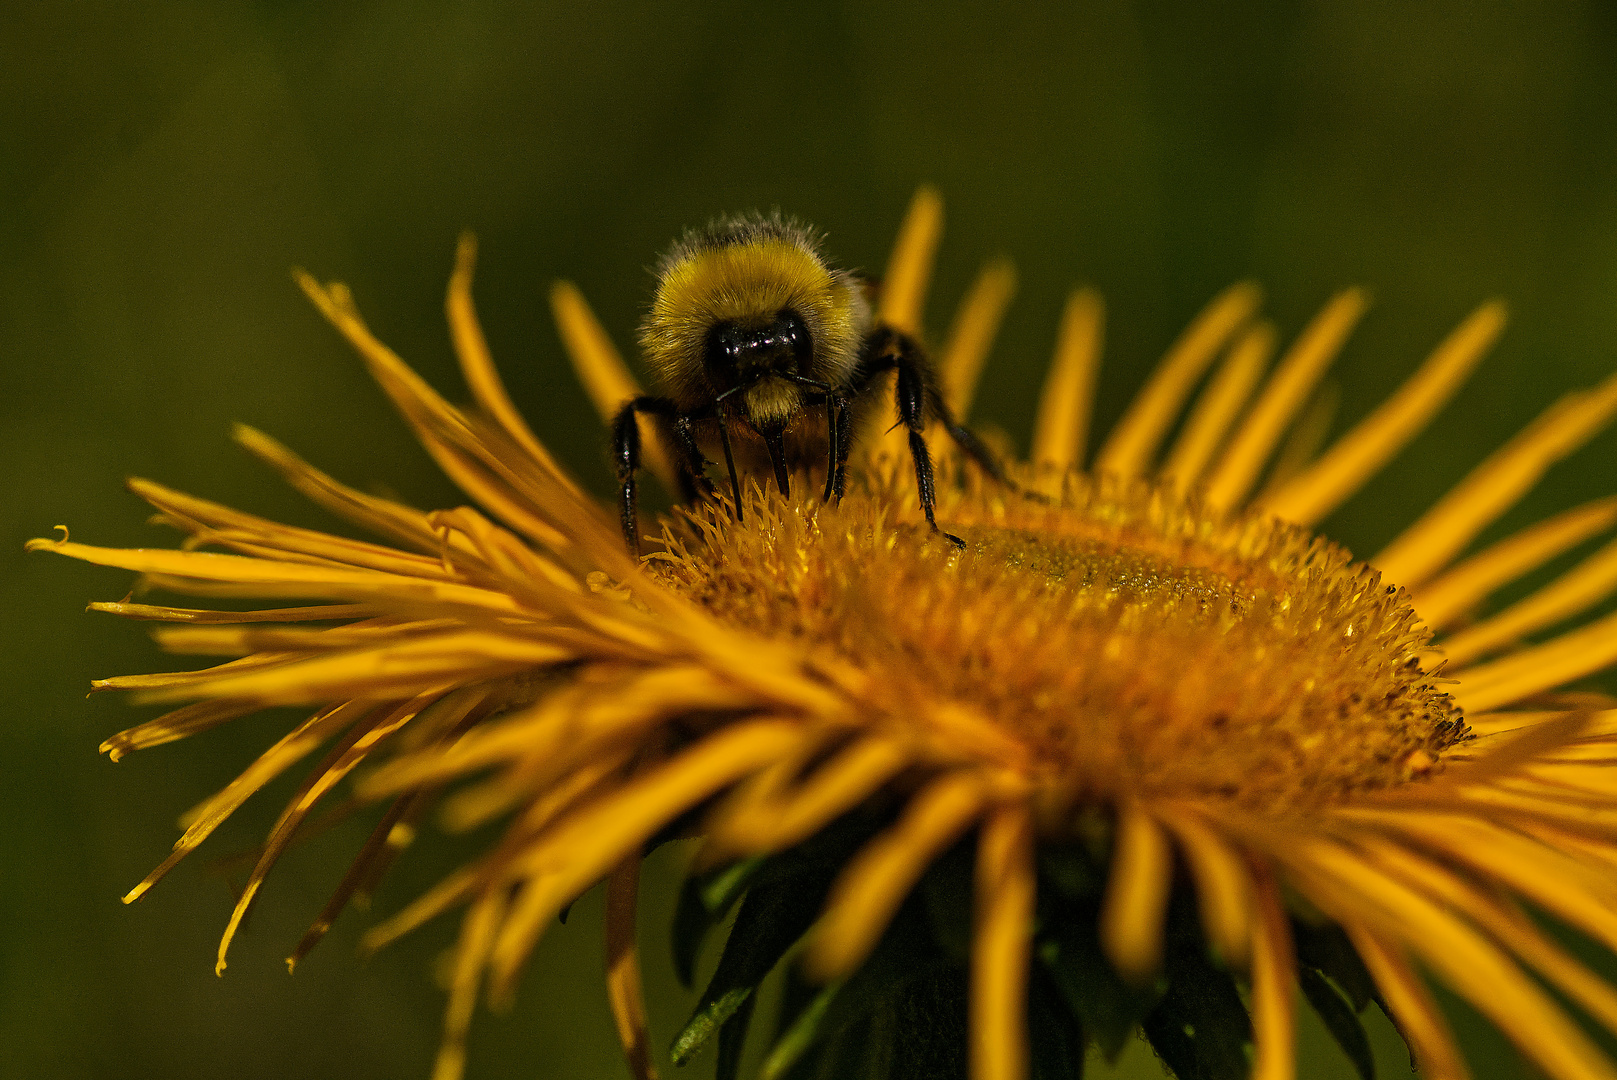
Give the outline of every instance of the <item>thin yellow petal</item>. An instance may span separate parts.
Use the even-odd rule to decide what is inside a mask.
[[[638,852],[623,861],[610,875],[607,883],[605,925],[608,999],[615,1024],[631,1073],[636,1080],[657,1080],[658,1073],[652,1063],[649,1045],[649,1027],[642,987],[641,972],[637,946],[637,903],[641,861]]]
[[[1402,837],[1474,869],[1478,873],[1504,884],[1613,949],[1617,949],[1617,884],[1566,855],[1514,831],[1456,814],[1354,810],[1342,812],[1346,817],[1394,830]]]
[[[1340,383],[1327,380],[1319,386],[1281,444],[1258,495],[1252,502],[1260,505],[1311,465],[1330,432],[1340,403]]]
[[[1139,805],[1131,802],[1119,807],[1112,860],[1099,922],[1101,948],[1121,976],[1136,984],[1148,982],[1162,966],[1164,919],[1173,877],[1172,853],[1162,827]]]
[[[979,838],[976,870],[969,1017],[971,1080],[1024,1080],[1027,1074],[1026,995],[1035,901],[1032,825],[1025,807],[1013,806],[993,810],[984,821]]]
[[[592,757],[604,740],[625,736],[638,737],[650,726],[666,718],[704,712],[725,712],[756,704],[756,699],[694,665],[668,665],[632,675],[624,674],[592,695],[587,687],[577,685],[554,692],[536,704],[483,723],[447,748],[432,747],[389,761],[364,781],[359,790],[368,798],[400,793],[424,784],[441,783],[520,758],[567,759]]]
[[[644,393],[582,294],[572,282],[557,281],[551,289],[550,301],[557,328],[578,379],[606,425],[612,425],[623,404]],[[641,417],[639,421],[644,465],[672,490],[678,490],[676,473],[661,434],[649,418]]]
[[[1251,915],[1253,908],[1250,875],[1245,863],[1223,838],[1192,812],[1180,808],[1164,815],[1164,824],[1174,833],[1196,884],[1198,909],[1208,941],[1221,959],[1231,966],[1246,967],[1251,939]]]
[[[112,614],[135,620],[205,624],[267,623],[309,621],[347,621],[381,615],[382,609],[372,605],[317,605],[301,607],[239,611],[178,608],[168,606],[121,602],[97,602],[87,605],[86,610]]]
[[[337,697],[401,697],[425,692],[435,687],[462,685],[490,677],[543,667],[573,659],[573,651],[547,643],[492,633],[457,631],[407,639],[378,647],[291,661],[264,670],[225,677],[192,685],[149,690],[141,700],[157,702],[199,697],[235,698],[269,704],[314,704]]]
[[[361,903],[396,855],[413,839],[415,826],[429,801],[428,793],[422,792],[396,799],[375,825],[327,902],[285,960],[290,974],[328,933],[341,913],[358,897]]]
[[[832,819],[868,797],[910,763],[913,755],[901,746],[888,740],[874,738],[859,740],[816,769],[809,779],[787,794],[779,791],[758,792],[758,797],[719,807],[709,837],[713,855],[777,851],[801,842]]]
[[[1183,490],[1193,487],[1229,430],[1230,426],[1256,386],[1274,349],[1276,334],[1272,324],[1262,320],[1236,340],[1224,361],[1196,401],[1161,470],[1161,476],[1172,478]]]
[[[536,437],[509,398],[489,350],[475,308],[472,291],[477,252],[477,240],[469,230],[460,234],[455,263],[446,295],[446,315],[460,368],[477,402],[518,445],[549,470],[559,476],[565,475],[549,451]]]
[[[1318,522],[1353,494],[1417,434],[1464,383],[1496,341],[1505,324],[1506,310],[1501,301],[1490,301],[1471,314],[1434,351],[1418,371],[1368,417],[1337,441],[1320,460],[1272,495],[1261,500],[1263,507],[1277,516],[1308,526]]]
[[[1295,1075],[1294,959],[1289,925],[1275,883],[1270,875],[1264,873],[1255,876],[1253,892],[1257,917],[1253,923],[1252,946],[1252,1019],[1255,1048],[1253,1080],[1291,1080]]]
[[[1617,612],[1583,627],[1494,662],[1458,673],[1460,684],[1454,691],[1455,698],[1466,710],[1487,711],[1516,702],[1597,673],[1617,662]]]
[[[916,341],[924,341],[925,303],[943,223],[943,205],[940,193],[929,185],[922,185],[913,196],[899,230],[878,293],[877,320],[900,331]],[[902,469],[909,453],[907,432],[889,404],[870,410],[863,435],[875,453]],[[888,404],[895,401],[896,371],[878,376],[869,392],[871,400]]]
[[[1092,413],[1095,381],[1102,352],[1105,315],[1104,302],[1096,290],[1084,287],[1071,292],[1065,305],[1053,359],[1040,397],[1030,459],[1035,466],[1061,473],[1083,461]]]
[[[666,763],[559,823],[524,860],[523,872],[529,879],[491,952],[491,999],[504,1006],[512,999],[516,976],[546,923],[670,820],[741,777],[792,751],[802,736],[794,723],[760,719],[722,729]]]
[[[528,849],[558,817],[599,798],[618,772],[625,759],[609,757],[580,768],[531,801],[494,850],[472,865],[459,867],[391,917],[366,931],[361,937],[360,951],[367,954],[379,950],[472,896],[501,877],[502,872]]]
[[[1441,648],[1452,665],[1460,665],[1499,649],[1527,635],[1581,613],[1617,589],[1617,541],[1609,544],[1548,585],[1502,612],[1443,641]]]
[[[182,655],[242,656],[262,652],[308,653],[359,647],[400,640],[424,631],[442,631],[462,625],[454,619],[434,619],[409,622],[389,622],[378,620],[368,625],[347,625],[318,629],[248,626],[195,626],[165,627],[153,632],[153,638],[166,652]]]
[[[982,812],[987,793],[984,784],[974,775],[961,772],[934,781],[912,799],[897,824],[865,846],[839,875],[805,956],[805,968],[816,981],[829,981],[846,976],[866,958],[897,908],[932,860],[969,828]]]
[[[918,340],[923,336],[925,299],[943,226],[943,203],[940,193],[931,185],[922,185],[913,196],[895,242],[880,288],[879,319],[884,323]]]
[[[218,947],[215,974],[223,974],[229,947],[269,871],[284,851],[310,810],[377,745],[415,717],[431,700],[418,698],[389,710],[380,710],[354,724],[311,774],[280,815],[265,842],[262,854],[251,872],[234,908]]]
[[[443,1036],[435,1061],[432,1080],[460,1080],[464,1073],[466,1040],[475,1006],[478,987],[489,949],[506,908],[505,889],[492,889],[486,891],[469,909],[463,919],[460,936],[455,948],[448,1003],[446,1008]]]
[[[223,789],[207,799],[197,808],[183,834],[168,857],[121,899],[126,904],[136,901],[154,886],[188,854],[195,849],[252,795],[342,727],[357,720],[364,710],[358,702],[348,702],[321,710],[305,720],[275,743]]]
[[[1353,923],[1344,923],[1344,928],[1387,1003],[1402,1035],[1408,1042],[1421,1075],[1426,1080],[1470,1080],[1470,1074],[1441,1010],[1402,950]]]
[[[320,506],[379,535],[389,536],[415,550],[436,553],[439,545],[425,514],[412,508],[350,488],[310,465],[275,439],[247,425],[237,423],[232,428],[232,439],[278,472],[289,485]]]
[[[1215,507],[1234,507],[1243,503],[1293,417],[1304,404],[1327,367],[1334,360],[1368,306],[1368,298],[1361,289],[1347,289],[1333,298],[1298,336],[1278,364],[1266,386],[1209,476],[1205,497]]]
[[[117,762],[128,753],[182,739],[213,728],[232,720],[259,710],[257,703],[225,700],[195,702],[112,736],[100,745],[99,752],[108,754],[112,761]]]
[[[999,258],[991,261],[983,267],[957,312],[950,334],[939,358],[938,375],[943,398],[957,421],[965,423],[969,417],[979,379],[1006,309],[1016,291],[1017,277],[1014,265],[1007,259]]]
[[[286,662],[290,657],[280,654],[259,654],[196,670],[113,677],[91,681],[92,691],[117,690],[143,690],[156,688],[194,686],[216,680],[223,673],[227,675],[265,669]]]
[[[1255,284],[1241,281],[1217,295],[1176,340],[1103,445],[1094,465],[1094,472],[1133,476],[1146,472],[1163,437],[1192,389],[1224,344],[1255,312],[1262,296]]]
[[[1371,913],[1381,933],[1395,932],[1454,990],[1488,1018],[1530,1058],[1551,1075],[1568,1080],[1617,1080],[1617,1075],[1603,1055],[1556,1003],[1507,956],[1460,918],[1374,868],[1361,857],[1326,842],[1303,842],[1290,852],[1275,853],[1309,866],[1304,882],[1308,897],[1341,921],[1343,912]]]
[[[1528,573],[1566,551],[1617,524],[1617,495],[1583,504],[1524,529],[1482,551],[1421,588],[1414,596],[1414,605],[1428,625],[1439,631],[1446,628],[1494,591]]]
[[[1617,1031],[1617,990],[1574,958],[1535,927],[1531,921],[1496,898],[1492,898],[1449,869],[1392,843],[1373,839],[1356,842],[1385,869],[1465,915],[1568,994],[1593,1017],[1613,1031]]]
[[[570,539],[599,539],[587,534],[604,530],[604,513],[578,500],[576,490],[541,468],[515,469],[522,456],[504,435],[481,422],[470,419],[448,403],[371,332],[354,307],[348,289],[340,284],[324,286],[302,270],[293,272],[296,281],[323,314],[345,336],[442,470],[474,499],[543,546],[559,550],[567,548]],[[545,517],[562,514],[575,526],[572,538]]]
[[[443,578],[451,576],[439,556],[404,552],[393,547],[353,540],[313,530],[299,528],[248,514],[180,492],[137,476],[126,481],[130,490],[171,518],[187,519],[206,541],[236,537],[273,550],[269,557],[279,557],[284,553],[308,555],[346,565],[417,576]]]
[[[1471,473],[1371,561],[1388,580],[1412,589],[1438,573],[1483,529],[1531,489],[1551,466],[1576,450],[1607,425],[1617,413],[1617,375],[1590,391],[1582,391],[1563,397]]]
[[[193,582],[203,589],[213,582],[249,586],[248,595],[328,595],[339,598],[384,599],[394,601],[416,599],[466,605],[503,614],[516,612],[516,606],[508,595],[494,590],[358,568],[328,567],[227,554],[156,549],[114,549],[36,538],[25,545],[26,550],[52,552],[98,565],[114,566],[164,578],[165,583]]]

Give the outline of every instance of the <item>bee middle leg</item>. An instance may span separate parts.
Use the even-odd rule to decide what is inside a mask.
[[[884,371],[896,369],[896,404],[901,424],[906,427],[915,470],[918,492],[924,514],[933,532],[940,532],[935,519],[935,480],[930,454],[924,438],[924,426],[929,414],[940,410],[942,403],[934,386],[930,366],[918,343],[904,333],[885,326],[877,329],[865,342],[858,382],[863,387]],[[952,534],[942,533],[945,537],[960,548],[965,548],[964,540]]]

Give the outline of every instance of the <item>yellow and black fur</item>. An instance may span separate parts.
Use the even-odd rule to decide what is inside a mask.
[[[782,495],[788,493],[791,465],[798,461],[827,461],[826,501],[842,496],[854,425],[850,411],[883,372],[897,368],[897,412],[908,430],[923,511],[935,531],[933,471],[922,431],[929,418],[941,421],[968,454],[1001,481],[1002,468],[970,432],[953,421],[936,390],[931,369],[916,341],[873,320],[865,282],[827,262],[815,232],[777,213],[724,218],[686,234],[659,262],[657,292],[639,335],[644,358],[665,396],[642,396],[625,404],[614,423],[614,458],[621,489],[622,526],[631,551],[637,551],[636,484],[640,447],[636,413],[655,417],[676,449],[687,497],[714,493],[702,447],[716,442],[725,459],[737,514],[741,505],[736,458],[766,457]]]

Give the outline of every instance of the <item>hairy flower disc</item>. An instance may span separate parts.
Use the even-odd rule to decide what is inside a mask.
[[[1095,481],[1074,473],[1054,503],[981,484],[946,501],[947,519],[968,544],[963,553],[893,508],[913,505],[913,491],[869,489],[850,493],[836,509],[754,491],[739,526],[720,509],[698,510],[683,540],[677,528],[667,538],[673,558],[654,562],[660,577],[732,626],[765,636],[828,648],[860,675],[861,714],[870,725],[925,740],[941,760],[970,756],[974,743],[956,738],[962,729],[988,729],[1000,736],[981,747],[991,758],[1024,771],[1043,791],[1047,829],[1060,832],[1062,810],[1123,795],[1217,796],[1257,810],[1301,809],[1423,777],[1465,733],[1458,709],[1420,664],[1429,635],[1404,594],[1337,546],[1263,514],[1220,515],[1160,483]]]

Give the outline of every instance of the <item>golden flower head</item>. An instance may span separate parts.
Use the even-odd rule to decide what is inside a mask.
[[[966,542],[963,551],[926,528],[901,448],[873,429],[839,505],[749,482],[738,508],[719,496],[662,518],[658,549],[638,562],[626,553],[614,519],[562,470],[505,396],[471,307],[472,242],[465,240],[449,287],[448,320],[475,408],[452,407],[369,332],[344,286],[297,281],[359,353],[437,461],[477,505],[427,514],[347,487],[246,427],[235,437],[304,493],[386,541],[369,543],[278,524],[137,479],[131,486],[188,537],[180,551],[108,549],[42,539],[29,546],[140,572],[147,587],[191,595],[303,602],[243,612],[110,602],[95,609],[167,623],[158,640],[175,652],[235,658],[207,669],[99,681],[178,708],[105,743],[113,759],[279,704],[314,711],[195,812],[172,854],[125,898],[137,899],[265,783],[325,748],[267,837],[219,947],[218,967],[268,872],[323,798],[360,766],[359,795],[387,802],[371,837],[288,964],[306,954],[353,896],[370,888],[433,807],[452,830],[505,819],[496,845],[366,935],[376,948],[443,912],[463,910],[437,1080],[458,1077],[476,995],[507,1001],[541,932],[576,896],[606,879],[609,996],[634,1073],[652,1077],[633,926],[639,861],[647,845],[679,834],[704,837],[675,922],[675,951],[686,976],[703,935],[740,904],[720,966],[673,1052],[681,1063],[716,1035],[722,1076],[734,1076],[759,980],[787,958],[793,971],[765,1076],[886,1054],[984,1080],[1063,1075],[1090,1041],[1112,1054],[1137,1025],[1180,1076],[1289,1078],[1298,986],[1357,1065],[1369,1059],[1356,1014],[1373,998],[1394,1017],[1426,1077],[1468,1075],[1420,968],[1475,1005],[1551,1077],[1617,1077],[1617,1071],[1543,985],[1617,1032],[1617,993],[1537,928],[1516,897],[1617,948],[1617,709],[1565,687],[1617,661],[1617,614],[1591,619],[1533,645],[1526,637],[1582,617],[1617,587],[1617,546],[1608,546],[1529,598],[1478,620],[1472,615],[1496,590],[1617,524],[1617,497],[1567,511],[1460,561],[1474,537],[1617,413],[1617,378],[1561,399],[1366,564],[1311,532],[1429,421],[1485,354],[1504,322],[1497,303],[1472,314],[1386,402],[1324,450],[1314,388],[1366,306],[1356,289],[1333,298],[1269,368],[1277,337],[1249,284],[1228,289],[1189,325],[1086,469],[1082,460],[1103,319],[1099,298],[1083,289],[1068,302],[1029,457],[999,485],[940,447],[939,519]],[[942,393],[963,416],[1015,277],[995,262],[974,286],[939,357]],[[915,336],[942,214],[937,195],[923,189],[913,204],[882,286],[880,319]],[[639,390],[577,291],[561,284],[552,297],[566,347],[604,416]],[[647,428],[648,464],[668,478],[670,457]]]

